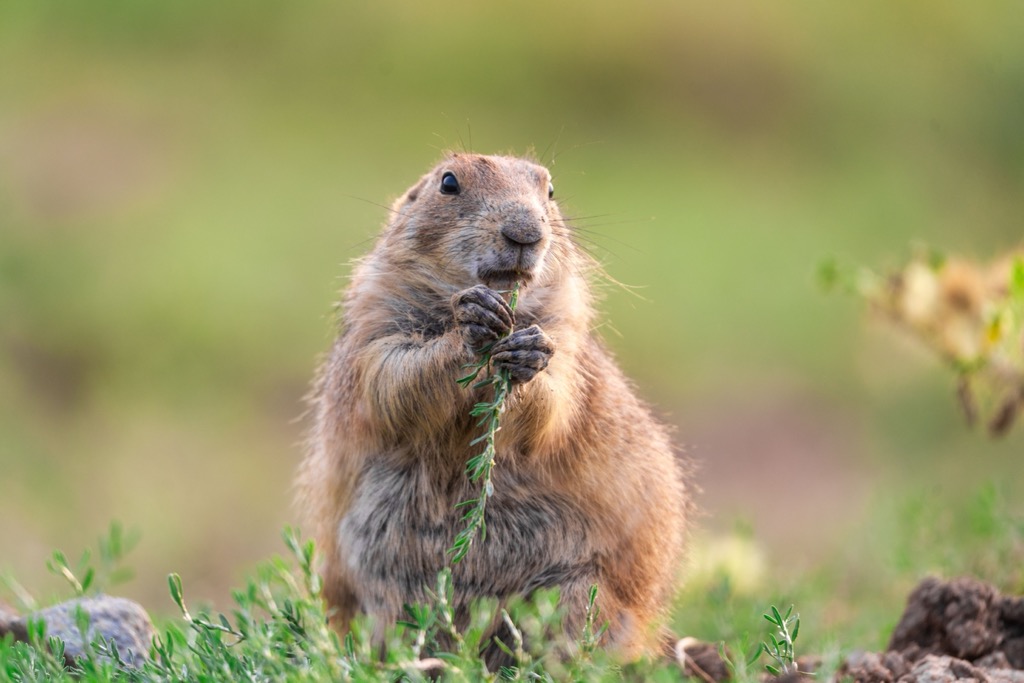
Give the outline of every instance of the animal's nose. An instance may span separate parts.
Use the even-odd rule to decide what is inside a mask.
[[[537,244],[544,236],[544,230],[541,224],[542,218],[536,212],[525,206],[512,204],[506,204],[502,209],[503,216],[502,225],[502,235],[513,245],[517,247],[526,247]]]
[[[513,220],[504,222],[501,228],[501,233],[508,241],[517,246],[526,246],[534,244],[540,241],[542,237],[542,231],[539,224],[535,221],[527,220]]]

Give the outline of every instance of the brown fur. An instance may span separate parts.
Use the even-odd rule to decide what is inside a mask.
[[[341,331],[319,373],[311,401],[315,422],[299,479],[300,502],[313,525],[324,563],[325,594],[336,625],[343,630],[353,616],[364,611],[386,625],[401,617],[403,603],[423,601],[448,559],[446,551],[463,525],[454,505],[479,494],[464,472],[467,459],[483,446],[468,443],[481,432],[468,412],[482,396],[455,384],[465,364],[475,361],[475,348],[507,331],[501,310],[481,284],[504,290],[515,280],[525,282],[515,316],[515,334],[505,343],[505,365],[519,378],[501,422],[493,495],[487,505],[487,540],[475,543],[464,560],[452,567],[457,607],[476,597],[524,595],[540,587],[560,585],[569,634],[580,634],[589,587],[596,582],[601,618],[611,623],[605,641],[629,659],[654,650],[659,640],[658,624],[671,594],[685,533],[689,493],[665,428],[655,420],[591,330],[593,313],[588,277],[594,264],[574,243],[571,230],[548,195],[550,176],[546,168],[518,158],[451,154],[394,203],[390,219],[372,252],[359,262],[342,302]],[[442,174],[454,172],[462,188],[458,196],[440,193]]]

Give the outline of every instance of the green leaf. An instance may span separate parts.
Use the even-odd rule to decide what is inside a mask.
[[[456,664],[460,663],[460,656],[454,653],[444,652],[437,652],[434,656],[443,661]]]
[[[183,613],[187,613],[183,600],[183,594],[181,578],[177,573],[172,573],[168,575],[169,587],[172,599]]]
[[[816,274],[816,279],[820,288],[826,292],[831,292],[838,286],[840,279],[840,272],[837,260],[833,257],[829,257],[821,262],[818,266]]]
[[[931,247],[928,249],[927,260],[928,266],[934,271],[940,270],[946,263],[948,259],[947,255],[942,251],[935,247]]]
[[[54,550],[51,557],[53,565],[59,568],[67,568],[68,566],[65,555],[59,550]]]
[[[507,645],[498,637],[494,637],[492,641],[501,651],[510,656],[514,656],[513,650]]]
[[[32,617],[27,618],[26,630],[29,642],[36,643],[44,642],[46,635],[46,623],[42,618]]]
[[[1020,300],[1024,300],[1024,257],[1018,257],[1014,260],[1012,268],[1010,291],[1014,299]]]
[[[74,614],[74,618],[75,624],[84,641],[88,641],[89,628],[91,620],[89,613],[83,608],[81,604],[75,605]]]
[[[458,384],[464,387],[475,380],[481,370],[478,366],[472,373],[459,378],[456,381]]]
[[[47,644],[51,652],[56,660],[59,661],[63,660],[65,656],[65,644],[63,640],[56,636],[49,636],[47,639]]]
[[[91,567],[87,569],[81,582],[81,589],[83,593],[87,592],[89,588],[92,584],[95,577],[95,570]]]
[[[221,625],[226,631],[233,632],[233,629],[229,621],[225,615],[221,613],[218,614],[218,619]]]

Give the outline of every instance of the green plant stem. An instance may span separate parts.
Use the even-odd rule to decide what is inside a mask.
[[[503,370],[495,372],[491,366],[491,345],[484,349],[478,362],[469,366],[470,373],[456,381],[464,387],[471,384],[475,390],[493,385],[493,399],[489,402],[477,402],[470,412],[471,416],[480,418],[476,426],[484,427],[484,433],[472,441],[470,447],[483,443],[483,451],[467,461],[466,472],[472,482],[481,482],[481,490],[478,497],[461,502],[455,508],[467,508],[462,520],[467,524],[457,535],[454,542],[447,552],[452,555],[452,563],[458,563],[464,558],[478,535],[481,541],[486,539],[485,511],[488,499],[493,495],[492,475],[497,453],[495,445],[496,435],[500,428],[500,416],[505,408],[505,402],[512,389],[512,382],[508,372]],[[518,281],[511,291],[509,302],[510,309],[514,312],[518,301],[520,286]],[[482,370],[487,373],[483,380],[475,381]]]
[[[800,625],[799,614],[794,614],[792,605],[783,616],[775,606],[771,604],[769,613],[762,616],[777,628],[777,634],[769,634],[770,644],[763,641],[757,651],[767,653],[778,665],[766,665],[767,671],[775,676],[799,672],[796,663],[794,643],[799,633]]]

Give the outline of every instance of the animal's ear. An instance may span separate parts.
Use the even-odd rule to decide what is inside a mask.
[[[412,187],[408,190],[395,201],[392,207],[393,213],[400,213],[406,207],[416,202],[420,195],[427,181],[428,176],[424,176]]]
[[[421,193],[431,174],[427,174],[420,179],[416,184],[405,193],[405,200],[410,203],[415,202]]]

